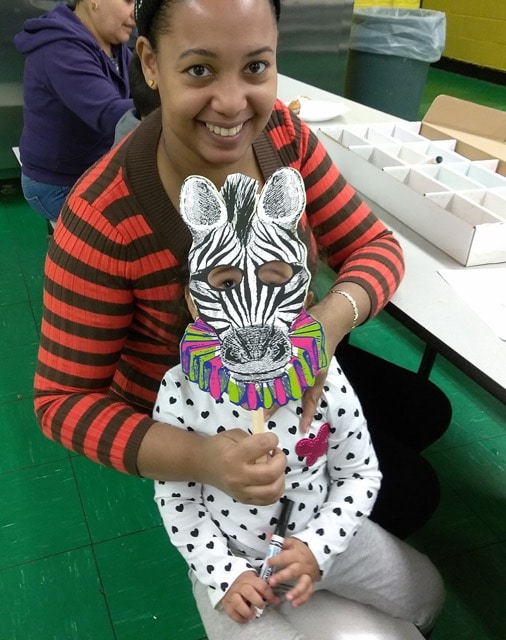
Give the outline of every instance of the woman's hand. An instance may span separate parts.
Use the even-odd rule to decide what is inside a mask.
[[[345,331],[339,329],[339,324],[336,320],[335,315],[332,319],[329,310],[332,302],[332,298],[328,304],[325,299],[318,304],[309,309],[309,313],[322,324],[323,331],[325,336],[325,343],[329,360],[332,357],[338,344],[345,334]],[[302,404],[303,412],[300,419],[299,426],[302,433],[307,433],[311,426],[313,420],[316,413],[317,404],[322,394],[327,374],[327,369],[323,369],[318,374],[314,385],[305,391],[302,400]]]
[[[315,415],[317,412],[317,404],[323,392],[324,385],[327,375],[327,369],[323,369],[318,374],[314,385],[306,390],[302,398],[302,404],[303,412],[300,419],[299,426],[301,433],[308,433]]]
[[[196,479],[200,482],[213,485],[242,503],[260,505],[272,504],[280,498],[285,488],[286,455],[277,447],[278,438],[271,432],[250,435],[239,429],[233,429],[205,439],[205,445],[200,453],[201,461],[201,477]]]
[[[165,423],[156,422],[150,428],[142,441],[137,461],[138,471],[141,476],[162,481],[192,481],[215,486],[237,500],[246,504],[265,505],[272,504],[278,500],[284,492],[285,480],[286,456],[278,447],[278,438],[270,432],[251,435],[240,429],[234,429],[209,437],[190,432]]]
[[[320,302],[308,309],[310,315],[321,323],[325,337],[326,346],[328,357],[332,357],[338,345],[350,329],[354,321],[354,309],[349,301],[342,295],[329,292]],[[327,369],[320,371],[312,388],[306,390],[302,399],[303,411],[299,424],[301,432],[306,433],[309,429],[316,411],[317,404],[322,393],[327,373]],[[342,282],[337,288],[346,291],[353,297],[359,311],[357,322],[361,322],[368,317],[371,307],[369,296],[361,286],[350,282]]]
[[[295,582],[294,586],[286,593],[285,598],[294,606],[300,606],[309,600],[314,591],[314,583],[320,579],[320,570],[315,558],[308,546],[303,542],[295,537],[288,537],[284,542],[282,551],[276,556],[269,559],[269,565],[275,567],[276,571],[268,580],[269,585],[274,588],[277,584]]]
[[[224,610],[229,617],[236,622],[243,623],[256,618],[256,614],[254,607],[262,610],[267,604],[279,604],[280,600],[273,592],[267,582],[258,577],[256,573],[252,571],[246,571],[237,578],[227,592],[221,601]]]

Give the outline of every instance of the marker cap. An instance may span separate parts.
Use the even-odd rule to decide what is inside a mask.
[[[283,504],[279,519],[275,529],[274,535],[285,537],[286,530],[291,513],[294,503],[293,501],[287,498],[283,498]]]

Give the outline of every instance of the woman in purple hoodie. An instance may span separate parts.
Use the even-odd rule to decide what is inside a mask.
[[[43,16],[27,20],[22,31],[15,36],[14,41],[17,50],[26,56],[24,75],[24,125],[20,143],[23,194],[32,208],[50,221],[55,221],[70,189],[80,175],[85,171],[111,147],[114,137],[115,126],[120,117],[133,106],[129,91],[128,68],[131,52],[126,45],[135,26],[133,14],[134,0],[77,0],[73,9],[62,3]]]

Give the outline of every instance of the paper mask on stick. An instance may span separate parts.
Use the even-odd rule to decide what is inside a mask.
[[[307,247],[297,234],[298,223],[305,207],[305,189],[300,173],[290,168],[281,168],[270,177],[258,196],[257,181],[241,174],[229,175],[220,193],[209,180],[200,176],[190,176],[184,181],[180,196],[180,212],[192,234],[193,242],[189,253],[190,293],[198,312],[198,319],[188,326],[181,342],[181,363],[185,374],[216,399],[227,393],[231,401],[251,409],[268,408],[275,403],[283,405],[292,399],[299,399],[307,388],[313,386],[317,374],[327,363],[322,326],[303,309],[311,277],[307,264]]]

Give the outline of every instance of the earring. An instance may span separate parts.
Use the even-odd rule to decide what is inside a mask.
[[[157,86],[155,80],[151,79],[148,82],[149,87],[154,90],[155,88],[156,90]]]

